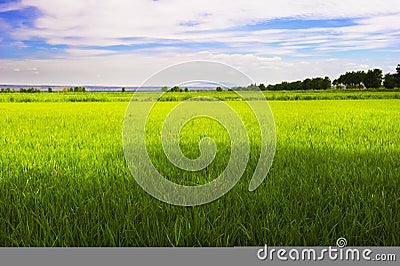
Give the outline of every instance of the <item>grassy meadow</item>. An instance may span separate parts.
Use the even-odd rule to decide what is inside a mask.
[[[52,93],[26,94],[16,93],[0,95],[0,246],[189,246],[334,245],[339,237],[345,237],[351,246],[400,245],[400,92],[340,92],[329,91],[325,92],[278,92],[266,93],[277,126],[277,149],[272,167],[262,185],[253,192],[247,191],[259,150],[257,132],[254,128],[254,122],[242,102],[231,92],[200,92],[202,96],[215,96],[227,101],[243,118],[251,140],[251,156],[244,175],[235,187],[221,198],[211,203],[194,207],[180,207],[161,202],[149,195],[136,183],[125,163],[121,133],[124,116],[131,93]],[[151,121],[155,124],[150,136],[149,147],[153,160],[160,172],[170,175],[174,182],[191,185],[208,182],[223,170],[228,160],[229,143],[223,129],[206,120],[192,122],[197,131],[183,127],[180,144],[183,152],[192,159],[199,155],[197,143],[206,133],[215,139],[218,149],[215,161],[206,169],[193,174],[183,173],[181,179],[176,179],[180,170],[173,167],[165,158],[158,138],[159,126],[164,116],[185,97],[185,93],[171,93],[159,103]],[[193,101],[193,108],[212,108],[212,102]],[[143,102],[137,101],[138,108],[152,97],[152,93],[143,93]]]
[[[293,100],[335,100],[378,99],[400,99],[400,89],[393,89],[389,90],[383,89],[375,89],[371,90],[365,89],[350,90],[350,89],[343,90],[329,89],[331,90],[287,91],[263,91],[266,100],[272,100],[282,101]],[[82,93],[60,92],[55,92],[51,93],[0,93],[0,103],[3,102],[130,102],[133,92],[86,92]],[[189,99],[193,97],[213,97],[225,101],[241,101],[242,99],[235,92],[227,91],[220,92],[210,91],[190,91],[192,92],[172,93],[168,93],[164,94],[160,101],[181,101]],[[141,92],[140,95],[135,97],[135,101],[152,101],[156,99],[155,94],[151,92]],[[242,92],[248,100],[261,100],[258,94],[250,91],[246,92]]]

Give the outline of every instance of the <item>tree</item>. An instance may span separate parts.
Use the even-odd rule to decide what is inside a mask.
[[[368,70],[368,71],[365,76],[364,84],[366,88],[377,88],[381,87],[382,83],[382,70],[380,69],[375,69],[373,70]]]
[[[308,78],[306,78],[302,83],[302,89],[304,90],[308,90],[312,89],[312,80]]]
[[[13,93],[14,91],[14,89],[7,88],[3,89],[5,88],[1,88],[0,92],[3,93]]]
[[[332,83],[329,77],[327,76],[326,76],[323,81],[322,84],[322,89],[326,90],[327,89],[331,88],[332,84]]]
[[[20,88],[20,92],[23,93],[39,93],[40,91],[39,89],[31,87],[32,88],[26,88],[28,89],[24,88]]]
[[[167,86],[163,86],[161,89],[162,92],[167,92],[169,88]]]
[[[216,91],[219,92],[223,91],[222,87],[218,86],[217,88],[216,86]]]
[[[292,89],[295,90],[300,90],[302,87],[302,81],[296,81],[291,83],[292,85]]]
[[[261,91],[262,91],[266,90],[266,86],[262,83],[260,83],[259,86],[258,86]]]
[[[366,74],[364,71],[356,71],[358,72],[354,72],[354,79],[356,87],[357,88],[364,88],[365,84]],[[382,77],[381,78],[382,80]]]
[[[400,64],[398,64],[396,68],[396,87],[400,88]]]
[[[182,92],[182,90],[179,86],[175,86],[171,88],[170,91],[173,92]]]
[[[400,64],[398,64],[396,68],[396,72],[395,74],[387,73],[384,78],[384,83],[383,83],[385,88],[391,89],[396,87],[400,88]]]
[[[49,94],[50,93],[53,91],[52,88],[49,87],[48,90]]]
[[[347,72],[344,74],[340,75],[340,76],[336,81],[336,86],[344,85],[347,88],[364,88],[364,82],[366,73],[363,71],[356,71],[358,72],[353,71],[351,72]]]
[[[85,87],[74,87],[73,90],[73,92],[85,92],[86,91]]]
[[[311,82],[312,86],[312,89],[316,90],[320,90],[323,89],[323,82],[324,80],[320,77],[316,78],[313,78]]]
[[[122,87],[121,90],[121,92],[125,92],[126,91],[125,87]]]
[[[252,91],[258,91],[259,89],[259,88],[256,84],[252,84],[248,86],[247,87],[245,90]]]
[[[279,84],[275,84],[275,85],[270,84],[263,90],[325,90],[330,88],[332,84],[332,83],[329,77],[325,76],[324,78],[320,77],[314,78],[307,78],[302,81],[298,80],[299,81],[290,82],[284,81]],[[334,80],[335,84],[339,84],[338,80]]]
[[[189,89],[186,87],[185,86],[184,92],[189,92]]]
[[[396,87],[400,88],[400,64],[398,64],[396,68]]]
[[[387,73],[384,77],[384,81],[383,83],[384,87],[388,89],[392,89],[398,85],[397,82],[397,75],[395,74]]]

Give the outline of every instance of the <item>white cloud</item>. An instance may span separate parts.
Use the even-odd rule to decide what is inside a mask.
[[[5,12],[13,11],[21,9],[27,7],[24,4],[19,1],[14,1],[16,2],[0,3],[0,13]]]
[[[17,84],[23,79],[26,83],[39,84],[82,85],[105,85],[128,86],[139,85],[153,74],[170,65],[186,61],[197,60],[209,60],[228,64],[239,69],[259,83],[276,83],[285,80],[291,81],[303,79],[307,77],[323,76],[327,75],[333,79],[346,71],[371,68],[376,66],[349,59],[307,59],[285,59],[279,56],[269,57],[258,56],[251,54],[229,54],[204,52],[190,53],[160,52],[158,57],[150,56],[142,53],[132,54],[118,54],[99,57],[77,58],[71,58],[59,60],[42,59],[20,60],[0,60],[2,67],[2,76],[7,78],[6,82]],[[40,71],[29,71],[28,68],[35,69]],[[21,69],[15,73],[13,69]],[[388,70],[393,72],[393,68]]]
[[[103,0],[23,0],[12,4],[0,5],[0,12],[20,9],[30,6],[41,10],[33,26],[8,25],[6,21],[0,19],[0,30],[4,29],[24,48],[23,41],[39,38],[52,45],[59,44],[68,45],[63,54],[55,53],[48,59],[14,60],[3,60],[2,77],[7,77],[7,82],[55,83],[60,84],[107,84],[136,85],[142,82],[144,78],[166,66],[183,61],[201,59],[217,60],[237,67],[262,82],[275,82],[299,79],[309,76],[329,75],[333,78],[338,74],[351,68],[361,67],[366,62],[359,62],[355,59],[338,59],[331,53],[355,50],[392,49],[400,44],[398,22],[400,15],[400,6],[397,0],[380,1],[376,0],[320,1],[304,0],[294,1],[289,0],[271,1],[260,0],[244,1],[219,0],[215,1],[172,0],[168,1],[133,0],[119,0],[115,1]],[[356,25],[323,28],[244,30],[242,26],[255,24],[282,18],[313,19],[328,19],[351,18]],[[143,45],[153,43],[166,45],[123,51],[104,49],[95,46],[130,45]],[[393,59],[384,59],[383,65],[394,65]],[[41,71],[24,71],[35,67]],[[191,43],[200,44],[194,47]],[[350,67],[347,63],[356,64]],[[12,69],[20,69],[19,73]]]
[[[188,39],[201,42],[203,38],[216,41],[221,34],[224,39],[224,33],[206,33],[198,31],[225,29],[227,28],[253,24],[279,18],[329,19],[334,18],[360,18],[360,26],[343,28],[340,33],[369,32],[398,30],[397,23],[400,12],[400,7],[397,0],[389,0],[383,1],[369,0],[363,1],[361,5],[359,0],[341,1],[314,1],[310,0],[294,1],[284,0],[278,1],[233,1],[223,0],[210,2],[206,1],[171,0],[170,1],[126,0],[111,1],[107,0],[88,1],[58,0],[24,0],[22,5],[38,7],[42,14],[35,22],[35,28],[18,28],[13,34],[16,38],[25,39],[31,37],[42,37],[52,44],[91,45],[112,45],[123,38],[179,40]],[[232,37],[239,41],[240,36],[236,35]],[[245,40],[247,36],[241,36],[241,41]],[[274,36],[273,32],[269,30],[268,34]],[[129,44],[133,41],[124,40]]]
[[[66,53],[67,53],[69,57],[76,57],[83,58],[95,56],[99,56],[115,54],[116,53],[115,51],[96,49],[87,49],[69,48],[71,49],[66,49]]]

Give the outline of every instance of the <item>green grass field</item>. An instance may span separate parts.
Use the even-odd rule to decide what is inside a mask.
[[[15,93],[0,95],[0,214],[0,246],[196,246],[275,245],[334,245],[338,237],[345,237],[350,245],[400,245],[400,109],[399,92],[361,92],[370,96],[362,98],[357,92],[324,92],[324,97],[306,100],[309,95],[320,95],[313,92],[283,92],[275,94],[275,99],[292,94],[295,101],[270,101],[277,129],[277,149],[272,167],[264,183],[254,193],[247,190],[257,156],[257,137],[242,102],[235,100],[230,93],[219,94],[244,116],[252,142],[252,151],[248,168],[239,183],[223,197],[209,204],[193,207],[180,207],[161,202],[147,194],[135,181],[125,163],[121,138],[122,125],[130,94],[87,93],[83,94],[44,93],[33,95]],[[197,143],[205,130],[214,137],[220,149],[215,162],[205,171],[174,181],[186,184],[200,184],[208,181],[225,166],[228,146],[224,143],[227,137],[220,127],[207,126],[210,121],[196,121],[204,126],[193,133],[187,129],[183,129],[181,147],[185,154],[194,158],[198,155]],[[167,102],[176,97],[180,101],[185,93],[178,93],[158,104],[159,117],[155,116],[152,121],[156,123],[178,102]],[[177,171],[161,156],[154,156],[154,160],[161,172],[169,173],[172,179]],[[162,154],[156,134],[149,148],[153,154]],[[193,101],[193,108],[203,108],[213,102]],[[152,95],[143,93],[143,102]]]
[[[291,100],[327,100],[370,99],[400,99],[400,89],[393,89],[389,90],[385,89],[361,90],[340,90],[330,89],[332,90],[298,91],[263,91],[264,95],[267,100],[276,100],[280,101]],[[75,93],[54,92],[52,93],[0,93],[0,103],[3,102],[130,102],[133,92],[115,92],[111,93],[107,92],[95,92]],[[226,101],[239,101],[243,100],[234,92],[226,91],[221,92],[209,91],[199,91],[201,92],[191,91],[193,92],[171,93],[165,94],[160,101],[180,101],[188,99],[192,97],[214,97]],[[141,92],[139,97],[134,98],[138,101],[147,101],[156,99],[153,92]],[[249,100],[262,100],[256,93],[251,92],[242,92]]]

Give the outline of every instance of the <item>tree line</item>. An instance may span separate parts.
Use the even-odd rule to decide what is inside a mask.
[[[262,83],[258,85],[252,84],[246,87],[234,87],[233,90],[246,90],[250,91],[259,89],[263,91],[268,90],[272,91],[277,90],[324,90],[332,88],[343,89],[381,88],[382,86],[387,89],[400,88],[400,65],[399,63],[396,69],[396,73],[387,73],[384,77],[381,69],[373,69],[366,71],[353,71],[342,74],[336,79],[332,83],[329,77],[307,78],[301,81],[296,81],[292,82],[284,81],[278,84],[270,84],[266,86]]]
[[[368,72],[362,71],[357,71],[347,72],[343,74],[337,79],[334,80],[333,83],[337,88],[344,88],[342,87],[351,88],[378,88],[382,86],[383,75],[381,69],[375,69],[371,70],[366,71]]]
[[[400,64],[398,64],[395,73],[388,73],[383,76],[382,70],[377,68],[366,71],[353,71],[342,74],[332,82],[329,77],[325,77],[307,78],[301,81],[296,81],[292,82],[284,81],[278,84],[270,84],[266,86],[262,83],[258,85],[254,84],[251,84],[246,87],[234,87],[228,90],[240,91],[243,90],[249,91],[260,90],[264,91],[267,90],[271,91],[282,90],[324,90],[332,88],[343,89],[361,89],[365,88],[369,89],[374,88],[381,88],[382,86],[387,89],[400,88]],[[178,86],[174,86],[170,88],[164,86],[160,89],[165,92],[190,92],[188,88],[182,88]],[[69,88],[63,88],[62,92],[86,92],[86,87],[71,87]],[[25,93],[36,93],[41,92],[38,88],[20,88],[18,92]],[[11,93],[15,92],[14,89],[6,88],[1,88],[0,93]],[[223,91],[223,87],[217,87],[215,91]],[[53,91],[52,88],[47,88],[49,93]],[[125,93],[125,86],[120,90]]]
[[[84,87],[73,87],[68,88],[63,88],[63,90],[61,91],[66,92],[86,92],[86,88]]]
[[[383,76],[382,69],[376,69],[365,71],[357,71],[347,72],[343,74],[337,79],[334,80],[333,83],[337,88],[344,88],[342,87],[351,88],[378,88],[383,87],[387,89],[400,88],[400,65],[399,63],[394,74],[388,73]]]
[[[325,90],[331,88],[332,83],[329,77],[319,77],[315,78],[307,78],[302,81],[296,81],[292,82],[284,81],[278,84],[270,84],[266,86],[262,83],[258,85],[254,84],[250,84],[249,86],[245,87],[234,87],[230,90],[237,91],[250,91],[259,90],[263,91],[270,90],[268,91],[287,90]]]
[[[37,93],[42,92],[39,89],[35,88],[31,87],[33,88],[21,88],[20,87],[19,92],[24,93]],[[14,89],[6,88],[1,88],[0,91],[0,93],[14,93],[15,91]]]
[[[361,89],[365,88],[369,89],[376,88],[381,88],[382,86],[387,89],[400,88],[400,65],[399,63],[394,74],[388,73],[384,76],[381,69],[373,69],[366,71],[353,71],[342,74],[332,82],[330,78],[326,76],[325,77],[307,78],[301,81],[296,81],[292,82],[284,81],[278,84],[270,84],[266,86],[262,83],[258,85],[256,84],[251,84],[245,87],[237,86],[239,87],[233,87],[228,91],[252,91],[259,90],[263,91],[294,90],[326,90],[331,88],[342,89]],[[176,92],[189,91],[187,88],[183,89],[177,86],[170,88],[164,86],[160,89],[165,92]],[[216,91],[223,91],[223,87],[216,87]]]
[[[307,78],[302,81],[298,81],[290,82],[285,81],[279,84],[275,84],[275,85],[270,84],[266,87],[262,84],[258,85],[261,90],[313,90],[311,89],[318,90],[325,90],[331,88],[332,83],[329,77],[318,77],[316,78]]]
[[[174,86],[170,88],[167,87],[169,86],[163,86],[161,89],[161,91],[166,92],[188,92],[190,91],[189,88],[185,87],[186,88],[182,88],[179,86]]]
[[[86,88],[84,87],[71,87],[69,88],[63,88],[62,91],[65,92],[86,92]],[[22,93],[38,93],[42,92],[42,91],[36,88],[30,87],[32,88],[19,88],[19,92]],[[0,91],[0,93],[14,93],[15,91],[14,89],[8,88],[1,88]],[[50,93],[54,91],[53,90],[50,86],[46,91]]]
[[[400,64],[398,64],[396,68],[396,73],[392,74],[391,73],[387,73],[384,77],[384,81],[383,83],[385,88],[391,89],[396,88],[394,87],[400,88]]]

